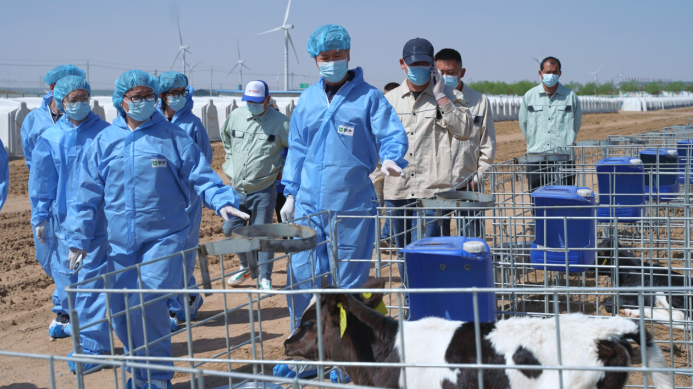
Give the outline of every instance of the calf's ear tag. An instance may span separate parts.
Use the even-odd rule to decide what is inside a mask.
[[[380,304],[375,308],[375,311],[380,313],[384,315],[388,315],[388,310],[385,305],[383,301],[381,300]]]
[[[367,299],[371,298],[372,297],[372,293],[362,293],[362,296]]]
[[[347,326],[347,317],[346,312],[343,307],[342,303],[338,303],[337,306],[339,307],[340,311],[340,338],[342,338]]]

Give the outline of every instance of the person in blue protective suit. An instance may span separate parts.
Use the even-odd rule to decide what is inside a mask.
[[[63,77],[73,75],[85,77],[87,73],[72,64],[58,66],[47,73],[44,79],[51,91],[43,97],[42,105],[38,108],[31,111],[25,118],[21,127],[21,140],[27,168],[31,171],[32,165],[32,153],[37,142],[42,133],[56,124],[63,114],[58,109],[53,97],[53,91],[56,84]],[[61,338],[69,336],[65,331],[69,323],[68,307],[62,307],[59,302],[57,288],[53,295],[52,301],[54,306],[52,310],[57,316],[49,325],[49,335],[55,338]],[[34,244],[37,260],[48,275],[52,277],[51,263],[55,254],[53,244],[41,244],[36,236],[34,228]],[[52,238],[54,226],[49,222],[45,227],[46,235]],[[33,183],[29,179],[28,190],[32,191]],[[35,204],[31,203],[32,216],[35,212]]]
[[[107,247],[104,215],[102,210],[94,215],[95,227],[93,237],[86,249],[86,257],[82,259],[83,268],[77,274],[69,267],[69,248],[65,239],[67,211],[76,198],[80,161],[96,136],[109,124],[91,111],[90,102],[91,89],[85,79],[79,76],[67,76],[57,82],[53,91],[57,109],[66,115],[39,137],[32,154],[32,168],[29,179],[34,183],[30,195],[31,201],[37,206],[31,220],[41,244],[54,244],[57,255],[52,258],[51,268],[61,306],[68,310],[69,304],[65,287],[74,283],[92,279],[106,273],[107,261]],[[78,293],[72,295],[72,305],[78,316],[80,327],[84,327],[97,320],[103,319],[106,314],[105,295],[97,293]],[[84,354],[105,354],[110,346],[108,325],[105,321],[80,331],[80,344]],[[104,283],[101,279],[78,286],[79,288],[104,289]],[[54,227],[54,237],[46,237],[46,227],[50,222]],[[86,364],[84,371],[95,371],[103,365]],[[69,362],[69,369],[75,373],[74,362]]]
[[[380,91],[365,82],[362,68],[348,69],[350,54],[350,36],[342,26],[325,24],[314,31],[308,40],[307,49],[323,77],[303,92],[291,118],[288,153],[282,179],[287,199],[281,211],[283,221],[289,221],[294,213],[298,224],[309,225],[316,230],[318,242],[334,239],[337,244],[336,272],[339,280],[328,277],[330,283],[341,288],[352,288],[361,286],[369,276],[370,262],[349,262],[371,258],[375,236],[374,220],[365,218],[344,218],[338,223],[333,222],[341,216],[371,217],[376,215],[377,196],[369,176],[381,159],[383,174],[403,176],[402,169],[407,166],[405,157],[408,147],[407,135],[396,113]],[[314,251],[314,269],[311,265],[310,251],[293,254],[286,284],[295,290],[320,287],[322,278],[331,271],[329,245],[320,245]],[[293,330],[310,302],[311,295],[292,295],[287,298]],[[296,374],[283,365],[277,365],[274,375],[289,376]],[[328,214],[313,215],[323,211],[332,211]],[[310,280],[315,275],[315,284]]]
[[[187,76],[175,71],[161,73],[158,78],[160,100],[157,108],[169,121],[184,130],[194,141],[202,151],[209,164],[213,162],[213,152],[208,135],[200,119],[192,113],[194,88],[189,85]],[[202,202],[195,192],[191,191],[190,206],[187,210],[191,224],[188,242],[186,249],[198,246],[202,213]],[[195,267],[196,253],[192,252],[187,255],[185,259],[188,280],[187,286],[195,285],[196,281],[193,274]],[[198,294],[189,295],[190,318],[194,319],[203,302],[202,297]],[[185,310],[180,310],[175,315],[171,315],[171,330],[177,329],[179,320],[185,320]],[[182,281],[181,288],[185,285]]]
[[[8,192],[9,184],[9,160],[8,155],[1,140],[0,141],[0,211],[4,205],[6,201]]]
[[[183,265],[181,256],[173,255],[187,246],[191,222],[188,213],[192,189],[201,199],[202,203],[226,220],[232,217],[249,218],[247,214],[237,211],[238,196],[211,168],[202,151],[184,131],[167,120],[156,108],[159,87],[157,79],[143,71],[131,69],[116,79],[113,103],[119,113],[113,124],[100,132],[82,158],[79,187],[65,224],[70,263],[88,250],[98,223],[93,217],[101,211],[105,213],[107,239],[109,244],[108,269],[115,272],[108,280],[107,289],[143,289],[150,290],[179,288]],[[142,302],[139,294],[108,293],[114,331],[124,346],[126,352],[139,348],[133,355],[171,358],[171,338],[152,343],[170,333],[169,304],[171,300],[161,299],[161,293],[142,293]],[[170,389],[173,371],[127,368],[134,375],[125,387],[140,389]],[[151,362],[166,366],[173,366],[173,362]],[[130,310],[128,317],[123,313],[128,306]],[[166,260],[153,261],[166,256],[172,256]],[[138,304],[146,304],[142,312]],[[143,349],[147,340],[148,350]]]

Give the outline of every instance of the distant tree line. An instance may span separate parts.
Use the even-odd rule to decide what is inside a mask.
[[[664,91],[677,93],[684,91],[693,92],[693,84],[687,84],[681,80],[664,85],[658,81],[650,82],[643,87],[641,83],[635,81],[623,82],[617,85],[611,80],[605,83],[589,82],[584,84],[573,82],[564,85],[574,91],[579,95],[617,95],[621,92],[635,92],[644,91],[651,95],[659,95]],[[468,85],[470,88],[489,95],[515,95],[522,96],[530,89],[536,86],[539,83],[527,80],[523,80],[514,83],[483,81],[470,82]]]

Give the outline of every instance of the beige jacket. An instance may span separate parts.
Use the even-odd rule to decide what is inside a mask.
[[[404,170],[406,178],[394,177],[386,177],[377,169],[371,176],[377,191],[383,189],[382,196],[378,193],[380,199],[393,200],[427,198],[439,192],[453,188],[452,139],[465,140],[473,133],[473,121],[465,102],[462,93],[446,86],[446,94],[451,102],[439,108],[433,93],[433,83],[429,84],[416,101],[405,79],[401,86],[389,92],[385,96],[397,113],[407,133],[409,146],[406,158],[409,164]]]
[[[487,97],[483,94],[467,87],[464,83],[462,93],[473,120],[473,128],[471,134],[467,140],[452,139],[452,156],[453,164],[452,173],[454,186],[460,184],[464,179],[478,170],[481,175],[494,163],[496,140],[493,114]]]

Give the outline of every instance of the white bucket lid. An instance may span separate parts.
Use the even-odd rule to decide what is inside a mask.
[[[486,247],[484,243],[479,241],[468,241],[464,243],[463,248],[466,251],[470,253],[479,253],[484,252],[486,251]]]
[[[630,164],[641,164],[643,163],[641,159],[635,158],[629,160]]]
[[[667,150],[667,154],[671,155],[672,156],[677,156],[677,151],[675,150]]]
[[[592,196],[592,191],[589,189],[578,189],[577,192],[577,194],[583,197],[587,198],[591,198]]]

